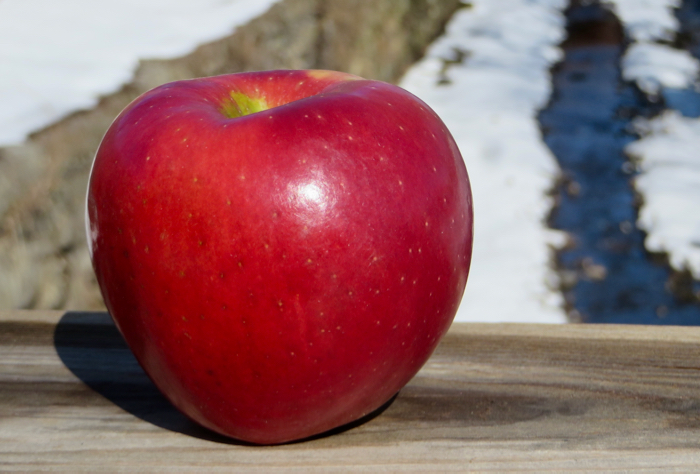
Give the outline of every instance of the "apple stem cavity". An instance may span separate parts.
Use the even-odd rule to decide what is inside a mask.
[[[225,101],[221,110],[222,113],[228,118],[236,118],[252,114],[258,112],[266,110],[270,108],[264,98],[254,98],[240,92],[234,91],[230,93],[230,99]]]

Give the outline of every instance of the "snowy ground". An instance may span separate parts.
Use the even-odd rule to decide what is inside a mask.
[[[0,147],[21,142],[28,132],[41,128],[78,109],[88,108],[96,104],[98,97],[118,90],[121,85],[130,81],[140,59],[177,57],[190,52],[198,44],[220,38],[267,10],[277,0],[145,0],[65,0],[58,2],[47,0],[0,0],[0,131]]]
[[[445,121],[457,140],[472,179],[476,214],[473,268],[457,321],[506,321],[565,322],[561,295],[555,289],[558,282],[550,269],[551,248],[562,244],[565,236],[546,227],[544,220],[552,205],[546,194],[558,172],[557,162],[542,141],[535,114],[547,103],[551,91],[549,68],[561,57],[557,45],[565,38],[564,0],[473,0],[450,21],[445,35],[435,42],[425,58],[408,71],[401,85],[429,103]],[[92,106],[100,95],[110,93],[129,80],[140,58],[182,56],[200,43],[221,37],[267,9],[275,0],[254,1],[132,0],[69,0],[57,3],[46,0],[0,0],[0,146],[21,142],[28,133],[51,123],[74,110]],[[700,148],[700,122],[671,112],[638,127],[647,135],[627,150],[639,158],[644,172],[636,182],[646,201],[639,222],[650,234],[649,247],[670,251],[672,263],[680,268],[687,262],[700,277],[700,221],[695,210],[700,209],[700,170],[692,152]],[[670,9],[679,2],[670,0],[617,0],[612,3],[633,43],[623,61],[623,77],[636,81],[649,95],[694,87],[699,61],[662,43],[672,38],[678,25]]]
[[[639,159],[642,172],[634,184],[644,197],[644,203],[637,224],[649,234],[645,246],[651,251],[667,251],[675,269],[691,268],[695,278],[700,278],[700,219],[697,214],[700,209],[700,161],[697,154],[700,149],[700,119],[682,116],[678,111],[668,111],[649,121],[638,121],[637,128],[644,138],[629,145],[627,153]],[[700,63],[686,51],[679,51],[665,44],[673,38],[679,26],[671,10],[680,6],[680,0],[614,0],[616,12],[625,24],[632,42],[622,63],[624,79],[636,81],[642,90],[651,95],[668,95],[682,91],[697,90]],[[692,99],[692,93],[684,96]]]
[[[627,149],[628,153],[641,159],[642,174],[636,179],[636,187],[645,195],[645,203],[640,212],[638,224],[649,233],[645,244],[648,249],[657,251],[669,250],[671,263],[676,269],[683,269],[686,265],[691,269],[696,279],[700,277],[700,219],[697,215],[700,211],[700,161],[697,156],[700,149],[700,119],[684,117],[676,111],[669,111],[652,120],[638,122],[638,129],[647,136],[642,139],[629,145]]]
[[[468,286],[456,319],[463,321],[515,321],[565,322],[561,295],[556,289],[556,279],[550,268],[550,245],[562,245],[564,236],[546,227],[545,220],[553,204],[547,196],[558,170],[557,162],[542,140],[535,117],[539,109],[545,106],[551,92],[549,69],[561,56],[557,46],[564,38],[563,0],[531,2],[520,0],[490,0],[475,3],[473,8],[461,10],[450,22],[445,35],[431,47],[426,57],[407,73],[401,85],[426,101],[443,119],[454,135],[466,162],[473,188],[475,208],[475,237],[473,261]],[[445,69],[444,59],[453,59],[460,50],[464,60]],[[448,84],[438,84],[441,78]]]

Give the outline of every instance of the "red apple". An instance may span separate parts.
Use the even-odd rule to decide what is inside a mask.
[[[235,74],[169,83],[141,95],[118,116],[104,137],[95,158],[88,189],[88,239],[94,267],[107,308],[140,364],[158,387],[176,407],[197,422],[224,435],[255,443],[270,444],[305,438],[351,422],[383,405],[418,372],[449,327],[463,295],[471,258],[473,213],[468,174],[455,142],[441,120],[425,103],[397,86],[330,71],[271,71]]]

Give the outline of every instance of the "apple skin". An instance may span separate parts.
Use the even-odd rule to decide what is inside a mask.
[[[96,154],[88,187],[87,232],[93,265],[107,308],[139,363],[163,394],[188,417],[218,433],[251,443],[274,444],[310,437],[358,419],[383,405],[419,371],[451,324],[465,288],[471,259],[473,219],[471,191],[466,168],[453,138],[437,115],[423,102],[397,86],[330,71],[269,71],[234,74],[169,83],[147,92],[130,104],[110,126]],[[235,118],[236,110],[254,111],[261,102],[268,109]]]

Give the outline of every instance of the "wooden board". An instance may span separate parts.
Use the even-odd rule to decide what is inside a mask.
[[[248,446],[234,443],[193,425],[165,401],[140,369],[105,313],[45,312],[0,312],[0,471],[133,472],[333,472],[350,470],[373,472],[417,471],[422,472],[505,470],[527,471],[602,470],[694,471],[700,463],[700,328],[625,326],[474,324],[455,324],[426,366],[383,412],[342,432],[305,442],[273,447]]]

